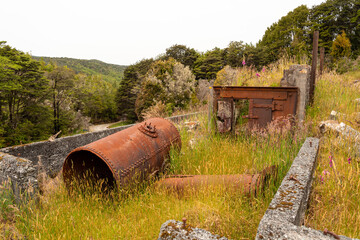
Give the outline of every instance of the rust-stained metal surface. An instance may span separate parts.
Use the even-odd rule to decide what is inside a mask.
[[[157,183],[157,187],[181,194],[190,191],[190,192],[197,191],[201,189],[212,187],[220,187],[229,190],[241,191],[247,195],[255,195],[261,191],[266,185],[266,183],[271,177],[276,178],[277,168],[276,166],[272,166],[264,169],[261,173],[257,174],[246,174],[224,175],[179,175],[171,176],[162,180]]]
[[[277,118],[282,117],[295,116],[298,96],[298,87],[247,87],[225,86],[214,86],[214,110],[217,114],[217,126],[219,132],[228,132],[234,129],[235,120],[234,107],[234,101],[244,99],[249,101],[249,110],[247,115],[242,117],[248,119],[249,126],[252,127],[256,126],[261,128],[266,127],[268,123]],[[232,111],[232,114],[223,114],[229,112]],[[225,101],[228,104],[224,104]]]
[[[153,118],[146,121],[84,146],[75,149],[66,157],[63,167],[63,176],[67,186],[75,178],[91,178],[95,180],[104,180],[107,185],[114,186],[117,184],[121,187],[126,185],[134,176],[143,178],[160,170],[164,167],[165,161],[169,154],[170,147],[172,146],[181,149],[181,139],[178,131],[174,125],[167,120],[160,118]]]

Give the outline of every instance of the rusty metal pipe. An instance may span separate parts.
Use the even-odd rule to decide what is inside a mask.
[[[148,120],[89,144],[75,149],[67,156],[63,165],[63,177],[67,187],[76,178],[82,180],[92,178],[92,180],[104,180],[107,185],[112,186],[118,185],[122,187],[128,184],[134,176],[139,176],[142,180],[149,175],[162,170],[171,147],[181,148],[181,140],[180,135],[175,126],[167,120],[160,118],[153,118]]]
[[[269,180],[270,176],[276,177],[277,166],[272,166],[264,169],[261,173],[252,175],[250,174],[222,175],[183,175],[171,176],[162,180],[158,182],[156,186],[161,189],[164,189],[181,194],[188,191],[198,191],[205,188],[209,188],[218,187],[223,188],[227,190],[242,190],[244,194],[249,195],[255,195],[260,192],[265,185],[265,183]]]

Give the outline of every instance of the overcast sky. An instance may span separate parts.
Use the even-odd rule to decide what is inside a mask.
[[[259,41],[268,27],[298,6],[304,4],[309,7],[320,4],[326,0],[221,0],[216,1],[212,0],[99,0],[95,1],[89,0],[5,0],[0,3],[0,41],[5,41],[13,47],[36,56],[67,57],[85,59],[96,59],[109,63],[124,65],[132,64],[141,59],[155,57],[165,52],[166,48],[176,44],[183,44],[202,52],[213,49],[215,47],[225,48],[232,41],[242,41],[255,44]]]

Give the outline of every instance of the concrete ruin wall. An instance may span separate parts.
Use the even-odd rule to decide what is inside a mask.
[[[284,75],[282,79],[281,78],[280,86],[283,87],[298,87],[299,89],[299,97],[297,105],[297,118],[302,122],[305,118],[305,113],[306,107],[309,103],[310,85],[310,78],[311,66],[307,65],[291,65],[288,69],[284,70]]]

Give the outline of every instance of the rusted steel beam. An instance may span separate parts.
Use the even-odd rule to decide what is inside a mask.
[[[153,118],[146,121],[84,146],[75,149],[66,157],[63,167],[63,177],[67,187],[75,179],[80,180],[103,181],[110,187],[117,185],[121,187],[125,186],[135,177],[139,177],[143,179],[149,175],[162,170],[171,146],[181,149],[181,139],[179,133],[173,124],[167,120],[160,118]]]
[[[214,86],[215,93],[217,98],[223,98],[246,99],[253,99],[258,98],[265,99],[286,100],[292,92],[293,94],[297,94],[298,88],[296,87],[240,87],[230,87]]]
[[[202,189],[219,187],[227,190],[228,191],[242,191],[243,194],[250,195],[255,195],[262,191],[268,181],[269,181],[270,177],[276,178],[277,168],[276,166],[272,166],[264,169],[261,173],[252,175],[250,174],[222,175],[180,175],[170,176],[156,183],[156,187],[180,194],[181,195],[188,192],[200,191]]]
[[[310,76],[310,86],[309,101],[312,106],[314,99],[315,86],[316,74],[318,50],[319,32],[320,31],[314,31],[313,38],[313,42],[312,61],[312,66]]]

